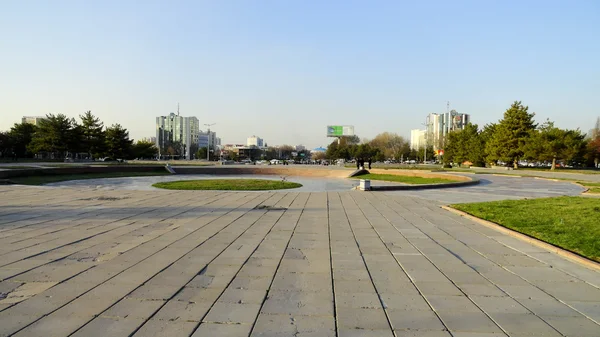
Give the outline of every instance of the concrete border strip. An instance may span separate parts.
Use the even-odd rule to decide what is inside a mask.
[[[549,251],[577,263],[594,270],[600,272],[600,264],[573,252],[566,250],[532,237],[518,232],[490,221],[485,220],[448,206],[440,206],[442,209],[466,218],[486,227],[493,229],[499,232],[526,242]]]

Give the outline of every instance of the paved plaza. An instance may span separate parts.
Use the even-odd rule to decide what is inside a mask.
[[[399,193],[341,192],[234,192],[134,190],[0,186],[0,336],[286,336],[310,337],[405,336],[440,337],[553,336],[600,337],[600,273],[539,248],[441,209],[439,199]]]

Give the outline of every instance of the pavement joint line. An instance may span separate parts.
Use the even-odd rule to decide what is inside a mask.
[[[332,193],[339,198],[341,204],[341,198],[339,197],[339,193],[332,192],[328,192],[326,195],[327,201],[327,224],[328,230],[329,252],[329,259],[330,265],[331,281],[333,300],[333,316],[337,319],[334,319],[334,323],[335,335],[337,337],[339,334],[339,329],[337,317],[338,317],[337,313],[336,298],[335,287],[334,274],[333,259],[333,255],[331,247],[331,236],[330,207],[330,193]]]
[[[190,279],[176,292],[151,314],[150,316],[129,335],[133,336],[164,307],[191,282],[193,281],[194,277],[198,275],[200,272],[206,268],[224,252],[246,233],[269,212],[265,209],[260,216],[245,229],[234,239],[225,247],[221,251],[217,253],[215,257],[208,262],[203,268]],[[247,211],[239,217],[228,224],[224,227],[218,232],[200,244],[178,259],[173,262],[168,266],[163,269],[164,270],[178,261],[184,258],[186,255],[199,248],[205,243],[209,240],[217,235],[222,231],[232,225],[238,220],[248,213],[250,211]],[[218,298],[211,306],[204,316],[200,320],[201,323],[203,318],[207,315],[210,310],[218,300]],[[278,196],[278,194],[273,194],[259,204],[271,199],[274,196]],[[143,285],[143,284],[137,287],[128,294],[123,297],[124,299],[128,295],[132,293]],[[227,288],[226,286],[219,296],[219,299]],[[200,324],[200,323],[195,328],[190,335],[194,335],[193,334]],[[237,275],[243,266],[243,263],[238,270],[235,275]],[[153,278],[161,272],[159,272],[146,281],[147,282]],[[279,200],[283,199],[287,193],[279,198]],[[272,228],[277,222],[276,220],[271,227]],[[233,277],[232,279],[228,284],[229,285],[233,281]],[[257,245],[253,252],[257,249],[259,245]],[[113,304],[113,306],[117,304],[120,300]],[[110,309],[110,307],[103,311],[104,312]],[[248,261],[249,257],[245,260]],[[99,316],[103,313],[101,313],[97,316]],[[266,195],[264,194],[258,194],[261,195]],[[262,241],[264,240],[264,236]],[[82,326],[80,329],[84,327]]]
[[[345,206],[341,197],[340,196],[340,201],[345,214],[348,221],[348,226],[349,226],[355,241],[356,245],[359,250],[361,254],[361,258],[364,265],[369,276],[371,283],[375,289],[380,303],[383,311],[384,311],[388,324],[392,332],[393,336],[397,337],[397,335],[391,320],[387,309],[380,292],[377,288],[378,288],[373,280],[372,274],[367,263],[365,259],[359,243],[357,239],[356,234],[353,228]],[[379,235],[379,234],[363,211],[351,194],[349,197],[361,212],[366,220],[368,221],[374,231]],[[416,286],[413,281],[413,285]],[[385,243],[381,242],[385,245]]]
[[[473,221],[488,228],[494,229],[499,232],[544,249],[596,271],[600,271],[600,263],[595,262],[580,255],[545,242],[527,235],[523,234],[500,225],[477,217],[471,215],[465,212],[460,211],[449,206],[441,206],[442,209]]]
[[[392,256],[398,265],[406,275],[417,290],[422,298],[423,298],[429,307],[443,325],[447,331],[450,331],[449,327],[446,324],[442,319],[439,314],[435,309],[419,287],[417,285],[415,281],[411,275],[407,272],[405,268],[385,243],[382,238],[380,233],[374,226],[369,218],[364,214],[364,210],[360,207],[353,195],[352,198],[357,206],[361,211],[373,229],[377,234],[379,239],[380,239],[388,251]],[[391,226],[397,230],[404,239],[423,256],[429,260],[433,264],[433,262],[428,259],[423,252],[405,237],[385,216],[378,211],[381,215]],[[366,197],[362,196],[369,204],[373,207],[372,204]],[[395,334],[393,327],[390,320],[390,325]],[[384,304],[382,300],[382,306]],[[387,309],[386,311],[386,317],[387,315]],[[437,269],[437,266],[434,265]],[[378,210],[374,208],[376,211]],[[409,223],[411,222],[407,220]]]
[[[0,267],[9,266],[14,263],[37,256],[75,244],[82,242],[97,236],[105,234],[111,232],[128,225],[132,223],[110,229],[106,231],[81,239],[59,246],[47,250],[33,255],[28,256],[25,258],[15,261],[9,263]],[[48,261],[48,262],[21,272],[11,276],[5,279],[6,280],[16,277],[32,270],[39,267],[58,261],[65,259],[69,256],[76,254],[86,249],[88,249],[103,243],[98,243],[100,244],[93,245],[89,247],[85,247],[68,255],[64,257]],[[209,199],[210,201],[196,207],[192,208],[192,210],[204,206],[209,205],[221,199],[215,197],[215,199],[211,198]],[[106,223],[108,224],[117,222],[132,218],[139,215],[140,213],[123,218],[119,219],[112,222]],[[94,268],[92,266],[84,271]],[[170,217],[171,218],[177,216],[177,214]],[[131,249],[127,250],[128,251],[136,247],[132,247]]]
[[[253,323],[250,331],[249,336],[252,336],[259,318],[262,310],[268,297],[275,279],[280,268],[280,267],[293,236],[301,219],[307,204],[311,197],[314,193],[309,192],[307,197],[301,210],[297,217],[293,228],[290,234],[287,242],[284,248],[270,283],[269,284],[265,297],[262,302],[258,311],[258,313]],[[200,325],[193,331],[195,332]]]
[[[198,324],[191,333],[190,336],[192,336],[200,327],[204,323],[203,320],[210,312],[214,306],[228,289],[240,272],[245,265],[264,242],[269,234],[285,214],[289,210],[266,210],[263,216],[271,212],[282,212],[279,216],[273,223],[260,241],[244,261],[240,267],[235,274],[227,284],[217,298],[203,316],[199,320]],[[270,285],[265,293],[265,295],[261,304],[261,309],[268,296],[268,290],[270,289]],[[289,203],[288,207],[294,203],[299,196],[297,193]],[[253,327],[260,314],[260,308],[257,314],[252,325]],[[271,285],[276,275],[276,271],[275,271],[271,280],[270,284]],[[280,263],[285,253],[285,248],[280,259]],[[238,324],[236,323],[219,323],[217,324]],[[278,201],[279,202],[284,199],[285,196]],[[215,260],[218,256],[211,261],[211,262]],[[307,198],[303,206],[306,204]],[[290,240],[292,235],[290,233]],[[287,195],[292,193],[286,193]],[[301,214],[298,217],[299,220]]]
[[[157,254],[171,245],[181,240],[197,231],[204,227],[203,226],[179,239],[176,240],[170,244],[160,249],[154,253],[141,260],[118,273],[114,275],[110,278],[88,290],[84,292],[75,298],[49,313],[48,313],[32,322],[19,330],[14,332],[13,334],[16,334],[39,321],[55,312],[89,292],[103,284],[107,283],[109,280],[117,276],[138,264]],[[247,202],[238,207],[240,207],[253,200],[257,198],[257,197],[251,199]],[[235,201],[244,200],[244,197],[233,200]],[[69,279],[61,281],[61,283],[66,281]],[[229,213],[230,212],[223,214],[223,216]],[[216,220],[214,218],[211,222]],[[72,278],[78,275],[76,275],[68,279]],[[204,224],[208,225],[210,223]],[[151,278],[155,276],[153,275]]]
[[[137,205],[143,203],[148,200],[152,200],[156,198],[150,195],[146,198],[144,198],[135,202],[134,205]],[[80,213],[72,215],[71,218],[76,219],[80,216],[86,214],[91,213],[95,210],[91,210],[89,211]],[[48,221],[51,221],[62,220],[65,218],[57,217],[57,219],[52,219]],[[61,204],[60,203],[60,208],[64,208],[65,206],[69,206],[67,202],[67,205]],[[17,228],[21,228],[34,225],[36,224],[31,224],[29,225],[21,226]],[[29,211],[29,208],[27,208],[23,211],[25,212]],[[16,228],[11,228],[5,231],[9,231]],[[0,234],[6,232],[4,231],[0,231]],[[19,233],[15,233],[15,235],[21,234]],[[5,237],[0,238],[4,240]],[[110,201],[106,201],[107,204]],[[68,216],[67,219],[69,218]],[[35,230],[37,229],[32,229]]]
[[[119,272],[112,276],[108,279],[103,282],[84,292],[75,298],[57,308],[49,313],[47,313],[22,327],[18,330],[11,334],[16,334],[46,317],[53,313],[89,292],[119,275],[127,270],[157,254],[170,246],[196,232],[205,226],[230,213],[234,210],[230,210],[219,217],[210,221],[210,222],[199,228],[189,233],[181,238],[174,241],[164,247],[153,253],[147,256],[141,260],[130,266],[126,269]],[[254,197],[234,209],[236,209],[241,207],[249,203],[258,198],[262,194],[256,194]],[[237,201],[241,200],[243,201],[246,196],[242,196],[244,197],[234,200]],[[228,206],[226,205],[219,207],[220,208]],[[64,279],[61,283],[65,281]]]
[[[488,259],[491,262],[495,264],[501,268],[518,277],[537,289],[542,292],[546,294],[557,301],[567,306],[573,310],[597,324],[600,325],[600,321],[593,318],[564,301],[548,292],[540,288],[536,285],[527,280],[516,273],[493,261]],[[561,268],[552,266],[558,270],[567,274],[568,275],[577,279],[584,283],[599,289],[596,285],[590,283],[576,276],[569,273]],[[529,257],[544,263],[547,264],[547,263],[536,258],[531,256],[528,254],[506,245],[482,233],[482,234],[491,239],[511,249],[521,252]],[[471,219],[468,217],[473,217],[469,215],[467,218],[483,225],[484,224],[477,220],[478,219],[486,223],[486,220],[481,219],[474,217],[476,219]],[[463,216],[457,212],[463,212],[456,210],[453,212],[454,209],[450,208],[440,207],[451,212]],[[489,281],[497,286],[497,284],[485,276],[481,274],[477,271],[480,275]],[[513,298],[509,293],[508,295],[512,298],[519,303],[525,307],[518,298]],[[494,227],[499,225],[491,223],[495,225],[491,227],[485,226],[494,229],[499,229]],[[473,250],[482,256],[487,259],[487,257],[475,250]],[[545,321],[541,316],[536,315],[545,322],[550,325],[551,324]],[[513,231],[503,227],[499,230],[505,229]],[[472,249],[472,248],[465,244],[468,248]],[[556,255],[562,256],[560,253]],[[545,244],[544,241],[540,243]],[[553,250],[549,252],[554,253]],[[535,240],[539,241],[540,240],[534,239]],[[546,247],[540,246],[542,248]],[[578,263],[578,261],[573,261]],[[503,289],[502,291],[506,293]],[[525,240],[523,241],[530,242]],[[519,234],[521,233],[515,232]],[[529,237],[527,238],[533,239]],[[530,309],[526,307],[528,310]]]
[[[556,297],[514,272],[508,269],[496,262],[490,259],[486,256],[469,245],[456,238],[455,239],[487,260],[511,274],[512,274],[521,279],[533,287],[553,298],[563,304],[599,325],[600,323],[572,306]],[[494,281],[472,268],[474,271],[494,285],[537,317],[550,326],[559,333],[561,333],[545,319],[532,311],[518,299],[509,294],[501,288],[502,287],[494,282]],[[468,228],[483,235],[488,238],[493,240],[506,247],[524,254],[529,257],[539,261],[538,259],[517,249],[511,247],[488,236],[488,235],[479,232],[474,229],[467,227]],[[432,223],[423,217],[423,220],[427,221],[438,228],[441,231],[453,237],[451,234]],[[594,285],[587,282],[573,275],[566,273],[569,275],[585,283],[598,288]],[[452,220],[464,226],[465,225],[453,219]],[[567,273],[559,268],[555,268],[563,272]],[[460,289],[464,292],[458,285],[456,285]],[[447,250],[449,250],[444,247],[441,247]],[[544,261],[540,261],[546,264]]]
[[[496,325],[501,331],[510,336],[509,332],[507,331],[495,320],[478,304],[455,282],[443,271],[420,249],[411,243],[409,239],[405,237],[406,240],[425,258],[458,289],[468,298],[470,302],[474,305]],[[466,263],[462,259],[458,259],[481,276],[497,287],[506,294],[507,293],[494,282],[477,271]],[[426,236],[441,247],[455,256],[451,251],[438,242],[428,234],[419,229]],[[427,219],[422,217],[406,208],[407,211],[411,212],[417,216],[435,226],[439,230],[449,235],[451,235]],[[541,318],[526,307],[519,301],[508,294],[507,295],[511,298],[523,306],[523,307],[536,316],[541,319]],[[395,227],[384,214],[381,215],[395,228]],[[434,311],[433,307],[427,298],[423,296]],[[401,215],[386,204],[385,205],[391,209],[399,215]],[[554,327],[549,324],[544,320],[545,322],[558,332]],[[394,257],[397,261],[400,264],[395,255]],[[404,235],[398,230],[403,237]],[[462,242],[457,239],[457,241]],[[441,319],[441,317],[437,316]]]

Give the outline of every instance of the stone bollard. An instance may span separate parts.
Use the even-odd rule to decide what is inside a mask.
[[[363,191],[369,191],[371,189],[370,186],[370,180],[366,179],[361,179],[360,182],[359,189]]]

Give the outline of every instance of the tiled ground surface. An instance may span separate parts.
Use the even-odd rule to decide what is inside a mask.
[[[26,187],[0,187],[0,335],[5,336],[331,336],[576,336],[600,336],[600,274],[542,250],[442,210],[434,202],[416,198],[369,192],[289,193],[235,193],[217,192],[72,190]]]

